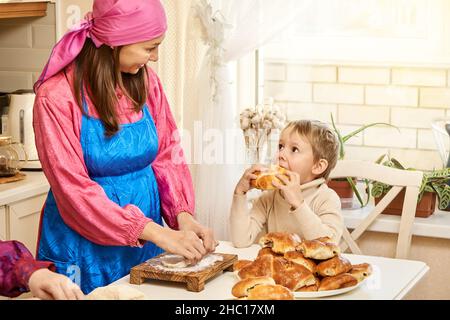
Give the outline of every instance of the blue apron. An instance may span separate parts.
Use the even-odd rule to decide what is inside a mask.
[[[157,155],[158,145],[158,138],[156,128],[147,106],[143,106],[143,117],[138,122],[127,124],[122,124],[120,130],[111,138],[105,137],[103,125],[99,119],[89,117],[84,94],[82,93],[84,111],[82,121],[80,142],[83,150],[84,159],[90,178],[101,186],[110,200],[122,207],[129,204],[137,205],[145,216],[162,225],[158,187],[151,164]],[[38,259],[55,262],[57,272],[66,275],[79,285],[85,294],[98,287],[107,285],[128,274],[131,268],[163,252],[159,247],[149,241],[141,248],[122,246],[106,246],[98,245],[88,240],[65,224],[58,210],[52,190],[50,188],[43,211],[41,219],[40,236],[38,251]]]

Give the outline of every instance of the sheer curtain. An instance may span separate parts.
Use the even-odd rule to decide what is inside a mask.
[[[266,43],[285,29],[311,1],[287,0],[278,1],[268,0],[214,0],[210,2],[203,0],[197,0],[194,4],[194,14],[201,23],[203,40],[208,48],[198,75],[197,80],[202,91],[198,93],[199,98],[196,117],[199,121],[195,126],[202,129],[201,150],[196,152],[197,158],[201,160],[197,162],[194,180],[196,195],[197,219],[213,229],[217,238],[223,240],[228,240],[228,217],[234,188],[245,168],[243,157],[245,153],[243,136],[238,126],[238,112],[234,95],[234,84],[230,63],[242,57]]]

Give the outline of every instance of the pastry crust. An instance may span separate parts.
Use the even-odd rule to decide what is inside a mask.
[[[258,171],[254,173],[258,176],[255,180],[251,180],[250,183],[252,187],[262,190],[273,190],[277,189],[274,185],[273,187],[272,181],[275,181],[281,184],[283,183],[275,176],[279,174],[283,174],[287,177],[289,176],[285,175],[286,169],[276,165],[272,165],[269,169],[269,170],[262,172]]]
[[[318,260],[326,260],[331,258],[340,254],[340,249],[337,245],[332,242],[324,242],[316,239],[314,240],[304,240],[297,246],[296,250],[301,252],[304,256],[304,257],[313,259]]]
[[[320,285],[318,291],[322,291],[331,290],[341,289],[347,287],[355,286],[358,282],[356,278],[350,274],[348,273],[344,273],[336,276],[330,277],[326,277],[321,280]]]
[[[256,258],[252,263],[248,264],[241,269],[238,273],[238,275],[241,279],[245,279],[253,277],[269,276],[270,278],[273,274],[273,263],[274,257],[271,255],[263,255]]]
[[[238,282],[233,286],[232,291],[233,296],[237,297],[238,298],[247,297],[250,290],[251,290],[256,287],[256,286],[265,284],[268,285],[275,285],[275,282],[273,278],[269,277],[252,277],[254,278],[249,278],[242,280]]]
[[[355,277],[358,281],[359,282],[363,281],[366,278],[371,275],[373,271],[371,265],[367,263],[361,263],[363,264],[353,265],[351,270],[349,273]]]
[[[317,274],[324,277],[331,276],[335,276],[343,273],[347,273],[352,269],[352,265],[350,261],[346,258],[340,255],[339,255],[327,260],[322,262],[318,264],[316,270]]]
[[[259,285],[255,287],[249,291],[247,299],[250,300],[294,300],[293,293],[287,288],[280,285],[268,285],[262,284],[264,285]]]
[[[258,257],[264,255],[268,254],[273,256],[276,257],[281,257],[284,255],[276,253],[269,247],[264,247],[258,251]]]
[[[307,286],[313,285],[316,283],[316,279],[311,271],[310,271],[304,266],[282,258],[274,258],[273,269],[274,272],[272,276],[276,283],[284,286],[293,291],[295,291],[302,287]]]
[[[233,271],[238,272],[244,267],[252,263],[254,261],[248,260],[246,260],[242,259],[244,260],[237,260],[233,265]]]
[[[299,236],[293,233],[277,232],[270,232],[260,238],[259,243],[262,247],[270,247],[274,253],[283,254],[290,251],[295,251],[296,247],[300,244],[301,240]]]
[[[317,272],[316,271],[316,263],[312,260],[304,257],[302,253],[297,251],[289,251],[291,252],[287,252],[284,254],[284,258],[295,263],[302,265],[307,268],[307,269],[313,273]]]

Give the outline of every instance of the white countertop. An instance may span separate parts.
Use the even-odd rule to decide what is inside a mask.
[[[49,184],[43,172],[23,171],[25,172],[21,172],[26,175],[25,179],[20,181],[0,184],[0,206],[3,205],[8,204],[28,198],[41,194],[48,192],[49,188]]]
[[[381,257],[346,254],[342,255],[346,257],[354,264],[366,262],[371,264],[374,270],[372,276],[359,286],[353,290],[336,296],[323,297],[319,299],[339,299],[358,300],[362,299],[377,300],[398,300],[403,298],[428,271],[429,267],[423,262],[410,260],[394,259]],[[129,276],[126,276],[111,284],[116,285],[120,284],[130,286],[146,294],[147,298],[153,300],[222,300],[235,299],[231,294],[231,288],[238,280],[237,275],[232,272],[224,272],[206,282],[204,290],[200,292],[193,292],[187,291],[185,284],[165,281],[153,280],[148,280],[140,285],[133,285],[129,284]],[[223,240],[217,248],[216,252],[232,254],[237,254],[239,259],[249,259],[253,260],[256,256],[258,251],[261,247],[257,245],[253,245],[247,248],[236,248],[232,246],[230,242],[223,242]]]

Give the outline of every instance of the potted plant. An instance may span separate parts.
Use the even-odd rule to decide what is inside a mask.
[[[431,171],[424,171],[423,179],[419,191],[418,202],[415,217],[428,217],[435,211],[436,197],[438,200],[438,208],[445,211],[450,205],[450,187],[448,184],[450,180],[450,168],[444,168]],[[405,192],[403,189],[386,208],[382,213],[386,214],[401,215],[401,214]],[[371,181],[372,187],[371,194],[375,200],[376,205],[386,193],[390,190],[391,186],[375,181]],[[397,159],[387,157],[389,158],[381,164],[383,165],[403,170],[417,170],[413,168],[405,168]],[[379,159],[379,163],[383,160],[386,155],[384,155]]]
[[[348,178],[330,179],[326,184],[337,193],[341,199],[352,198],[355,194],[362,208],[368,204],[370,191],[370,185],[368,180],[366,179],[363,180],[365,184],[365,190],[367,195],[365,202],[363,199],[358,190],[356,186],[356,178],[350,177],[346,177]],[[379,125],[383,125],[393,127],[399,129],[391,124],[378,122],[365,125],[344,136],[338,129],[334,121],[333,115],[331,112],[331,120],[333,128],[336,134],[340,144],[339,149],[339,155],[338,160],[341,160],[345,158],[345,143],[350,139],[363,131],[368,128]]]

